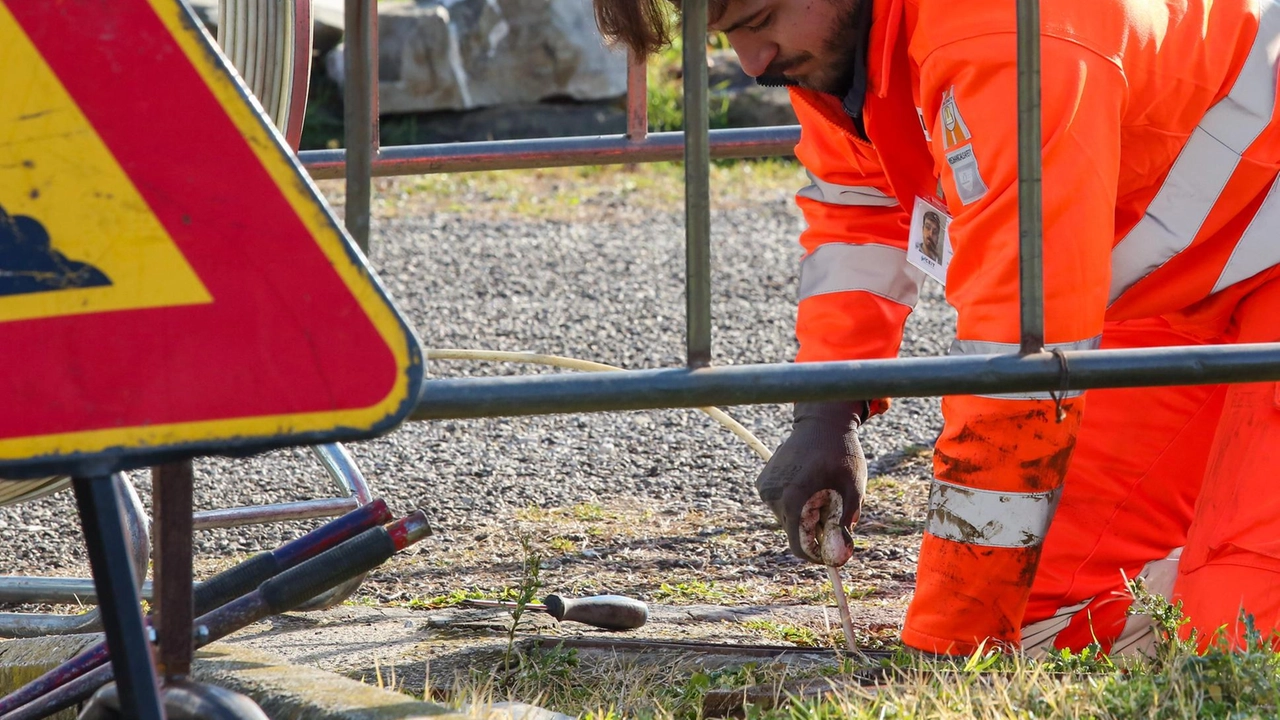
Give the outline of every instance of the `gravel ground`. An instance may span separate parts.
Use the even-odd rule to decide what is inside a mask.
[[[756,498],[752,482],[762,463],[743,443],[698,412],[681,410],[412,423],[386,437],[350,447],[374,489],[398,511],[423,507],[438,532],[419,552],[374,575],[360,595],[386,602],[440,595],[462,587],[499,588],[511,585],[519,564],[517,532],[532,532],[544,563],[543,582],[581,589],[620,589],[648,599],[663,599],[661,586],[698,579],[713,583],[819,583],[824,575],[787,557],[783,537]],[[683,221],[679,206],[639,202],[622,191],[591,193],[560,216],[531,218],[495,210],[482,188],[462,187],[448,207],[415,191],[409,180],[380,182],[372,262],[427,346],[524,350],[580,357],[634,369],[681,365],[684,351]],[[739,200],[716,203],[713,216],[714,363],[784,362],[795,354],[793,331],[801,219],[786,190],[745,188]],[[850,576],[865,602],[881,598],[886,626],[895,623],[914,578],[914,557],[923,515],[931,443],[941,426],[935,399],[904,399],[866,428],[862,437],[874,479]],[[330,485],[304,449],[233,461],[210,459],[198,461],[196,508],[224,507],[326,496]],[[8,549],[0,566],[7,573],[59,575],[82,571],[84,563],[69,492],[0,511]],[[197,568],[208,570],[296,536],[297,524],[197,533]],[[903,355],[943,354],[955,323],[937,285],[929,284],[907,330]],[[788,407],[753,405],[729,411],[769,446],[776,446],[789,427]],[[536,372],[540,369],[442,361],[428,367],[431,377]],[[779,600],[778,592],[752,589],[721,598],[728,604]],[[326,183],[323,190],[339,206],[341,186]],[[148,478],[133,474],[146,502]]]

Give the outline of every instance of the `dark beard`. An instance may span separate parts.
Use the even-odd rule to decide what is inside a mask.
[[[847,2],[847,6],[839,15],[832,31],[823,42],[822,52],[829,60],[829,67],[809,76],[790,78],[782,73],[790,66],[799,64],[809,56],[806,52],[799,57],[782,63],[778,67],[771,66],[757,80],[759,84],[769,86],[798,86],[843,98],[853,84],[855,62],[859,52],[865,53],[865,48],[861,47],[859,20],[863,2],[869,3],[873,0],[827,0],[831,2]]]

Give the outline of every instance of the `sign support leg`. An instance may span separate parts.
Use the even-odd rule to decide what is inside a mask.
[[[125,535],[123,520],[113,476],[73,477],[73,484],[113,669],[118,688],[123,716],[140,720],[164,720],[154,662],[141,610],[139,595]]]
[[[154,467],[152,471],[153,483],[153,512],[156,541],[153,570],[155,594],[154,623],[158,633],[159,666],[166,682],[185,678],[190,672],[193,649],[193,623],[194,617],[192,555],[193,505],[193,466],[190,459]]]

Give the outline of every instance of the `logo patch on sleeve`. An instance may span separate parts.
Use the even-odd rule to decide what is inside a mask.
[[[971,133],[960,112],[952,88],[944,92],[940,112],[942,123],[945,154],[948,164],[951,168],[958,197],[962,204],[969,204],[983,197],[987,191],[987,187],[981,175],[973,149]]]

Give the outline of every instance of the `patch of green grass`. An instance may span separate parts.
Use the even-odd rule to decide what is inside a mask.
[[[830,583],[819,581],[803,585],[787,586],[779,588],[774,594],[775,598],[781,600],[790,600],[806,604],[826,605],[835,606],[835,600]],[[850,601],[864,600],[874,594],[879,589],[873,585],[858,587],[846,584],[844,588],[846,596]]]
[[[635,165],[613,165],[439,174],[387,179],[376,196],[375,211],[388,215],[404,211],[401,205],[419,213],[434,211],[491,218],[496,214],[580,222],[621,202],[634,207],[667,211],[682,204],[684,189],[684,169],[681,163],[647,163]],[[762,198],[786,199],[807,182],[800,165],[788,158],[768,158],[712,165],[710,178],[713,207],[724,208],[759,204]]]
[[[683,48],[682,40],[678,35],[671,46],[664,49],[650,59],[647,67],[649,131],[653,132],[676,131],[683,129],[684,86],[682,78]],[[718,99],[711,98],[708,108],[709,128],[728,128],[729,97]]]
[[[887,476],[880,475],[870,478],[867,483],[867,488],[869,492],[885,492],[896,491],[901,488],[901,484],[897,479]]]
[[[515,512],[515,518],[520,521],[538,523],[548,521],[554,517],[550,510],[537,506],[531,506],[520,509]]]
[[[743,623],[743,626],[758,633],[763,637],[770,640],[787,642],[802,647],[819,647],[825,644],[816,632],[809,628],[790,625],[769,620],[751,620]]]
[[[547,508],[532,506],[519,510],[515,514],[517,519],[524,522],[537,523],[552,523],[566,519],[587,523],[618,519],[618,515],[597,503],[581,503],[569,507]]]
[[[343,125],[342,91],[322,70],[311,72],[308,98],[304,118],[300,146],[301,150],[332,149],[343,147]]]
[[[425,610],[438,609],[457,606],[468,600],[478,600],[482,599],[514,601],[518,594],[515,588],[507,588],[496,592],[472,588],[454,590],[446,594],[427,597],[415,597],[403,603],[405,607],[417,610]]]
[[[654,602],[673,604],[720,603],[736,597],[742,597],[748,594],[747,588],[740,586],[725,587],[712,582],[696,580],[674,583],[662,583],[653,594]]]
[[[616,515],[605,510],[603,506],[593,503],[581,503],[570,508],[567,514],[571,517],[579,521],[590,522],[616,518]]]
[[[551,538],[548,544],[553,549],[566,554],[575,552],[577,549],[577,544],[570,539],[559,536],[556,536]]]

